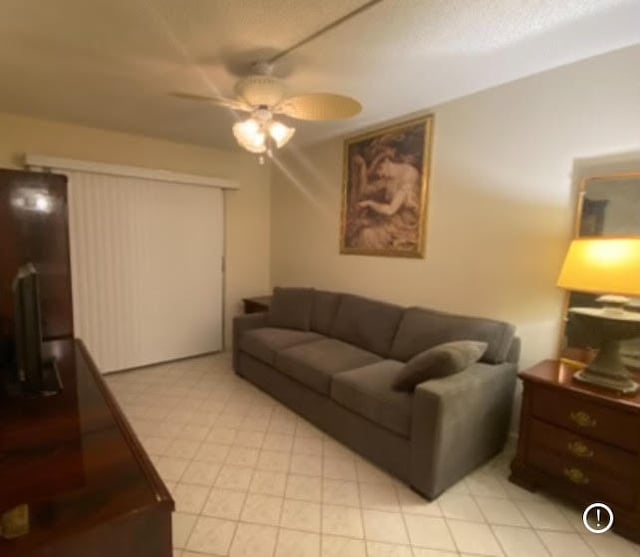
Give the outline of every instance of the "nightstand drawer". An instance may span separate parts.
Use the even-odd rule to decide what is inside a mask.
[[[634,477],[638,461],[637,456],[620,449],[606,445],[563,429],[549,425],[538,420],[532,419],[530,429],[530,446],[543,448],[543,450],[552,452],[563,458],[573,466],[582,467],[586,466],[592,469],[623,479],[631,481]]]
[[[580,383],[574,379],[575,367],[556,360],[546,360],[518,373],[524,386],[519,438],[517,453],[511,464],[511,482],[531,491],[539,489],[568,499],[582,506],[599,500],[608,504],[615,514],[614,531],[640,544],[640,392],[626,396]]]
[[[597,470],[586,464],[577,463],[570,459],[563,457],[539,447],[530,447],[527,460],[530,465],[554,477],[567,486],[587,493],[596,500],[602,500],[610,504],[616,504],[633,509],[636,497],[635,491],[629,481],[615,475]]]
[[[575,432],[587,437],[637,453],[639,448],[640,432],[640,420],[637,415],[620,410],[615,410],[607,406],[588,401],[557,389],[534,386],[532,396],[532,412],[534,416],[544,421]]]

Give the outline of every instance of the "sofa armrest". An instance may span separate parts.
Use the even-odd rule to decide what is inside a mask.
[[[259,313],[255,313],[237,316],[233,319],[233,334],[232,339],[233,361],[232,359],[233,369],[238,372],[239,339],[244,332],[249,330],[266,326],[267,322],[266,318],[267,316],[266,312],[261,312]]]
[[[414,395],[412,414],[411,445],[411,483],[419,491],[431,498],[435,497],[503,448],[510,422],[516,379],[517,366],[511,363],[495,365],[476,363],[460,373],[448,377],[424,382],[417,386]]]

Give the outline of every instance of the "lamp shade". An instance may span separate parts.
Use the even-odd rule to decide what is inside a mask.
[[[269,124],[268,128],[269,134],[275,142],[278,148],[283,147],[291,138],[295,132],[295,128],[287,126],[278,121],[272,120]]]
[[[247,150],[253,153],[263,153],[267,150],[266,143],[266,135],[262,129],[261,123],[253,118],[248,118],[250,119],[235,123],[232,128],[234,136],[240,145]]]
[[[630,296],[640,296],[640,237],[614,238],[589,237],[572,240],[557,282],[558,286],[566,289],[599,294],[616,294]]]

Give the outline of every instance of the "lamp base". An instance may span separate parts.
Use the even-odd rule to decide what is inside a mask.
[[[598,345],[598,351],[596,357],[586,368],[575,375],[576,380],[613,390],[625,394],[636,393],[639,389],[639,385],[625,366],[620,356],[620,341],[638,337],[640,333],[640,315],[622,310],[588,308],[570,308],[571,318],[576,320],[583,327],[591,332]]]
[[[620,357],[620,341],[612,339],[607,339],[602,344],[595,359],[591,362],[587,368],[576,373],[574,376],[576,380],[598,386],[617,391],[624,394],[631,394],[637,392],[640,386],[637,382],[633,381],[631,375],[625,367]]]

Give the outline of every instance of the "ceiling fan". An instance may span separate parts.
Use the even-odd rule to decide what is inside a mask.
[[[281,148],[293,137],[295,129],[275,119],[274,115],[283,115],[296,119],[312,121],[322,121],[352,118],[361,111],[361,104],[356,100],[347,96],[329,93],[313,93],[286,97],[284,82],[273,75],[273,64],[269,62],[258,62],[251,65],[252,74],[239,80],[234,87],[236,98],[230,98],[215,96],[202,96],[179,92],[172,94],[177,97],[192,100],[208,102],[234,110],[250,113],[250,117],[234,124],[232,131],[238,143],[247,150],[253,153],[271,155],[273,147]]]
[[[192,100],[209,102],[235,110],[250,113],[250,117],[233,125],[233,134],[240,145],[247,150],[261,155],[259,162],[263,162],[262,153],[271,156],[274,147],[279,148],[285,145],[293,135],[296,129],[274,119],[274,115],[283,115],[296,119],[312,121],[334,120],[351,118],[359,113],[363,107],[358,101],[348,96],[329,93],[313,93],[290,97],[286,97],[284,83],[273,75],[273,64],[288,54],[378,4],[384,0],[366,0],[359,6],[270,58],[254,63],[251,67],[252,74],[237,81],[234,90],[236,97],[232,99],[218,96],[209,97],[180,92],[171,94],[176,97]]]

